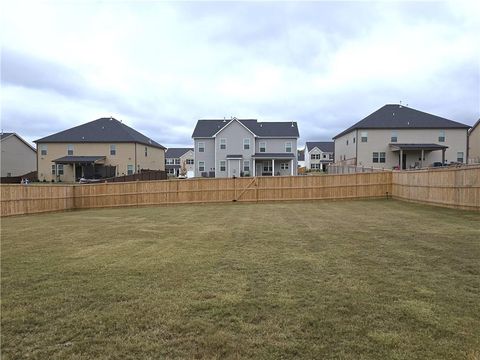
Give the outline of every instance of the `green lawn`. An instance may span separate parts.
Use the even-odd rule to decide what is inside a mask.
[[[126,359],[191,358],[220,359],[228,358],[403,359],[480,359],[480,214],[387,200],[367,201],[194,205],[80,211],[5,218],[1,224],[1,359]]]

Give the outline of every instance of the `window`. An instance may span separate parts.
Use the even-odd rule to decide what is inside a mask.
[[[11,177],[11,172],[8,172],[7,175],[7,177]]]
[[[249,138],[245,138],[243,141],[243,146],[244,150],[249,150],[250,148],[250,140]]]
[[[55,175],[56,173],[56,166],[54,163],[51,167],[51,171],[52,175]]]
[[[198,152],[205,152],[205,143],[203,142],[199,142],[198,145]]]
[[[67,154],[68,156],[72,156],[74,153],[74,149],[73,144],[68,144],[67,147]]]
[[[110,155],[116,155],[116,145],[114,144],[110,144]]]
[[[288,170],[289,168],[289,164],[287,163],[280,163],[280,169],[283,170]]]
[[[311,169],[320,169],[320,164],[316,163],[315,164],[311,164]]]
[[[353,143],[355,143],[356,139],[355,141],[355,137],[353,137]]]
[[[261,152],[265,153],[266,151],[266,142],[260,142],[259,145],[259,152]]]
[[[384,152],[380,152],[379,155],[380,155],[379,158],[379,162],[381,163],[385,163],[386,161],[386,153]]]
[[[365,144],[368,140],[368,132],[364,131],[365,132],[361,132],[361,142],[365,142]]]
[[[146,146],[144,149],[144,154],[146,158],[148,155],[148,149]]]
[[[167,173],[169,174],[173,174],[174,176],[175,172],[175,169],[171,168],[172,169],[167,169]]]
[[[373,163],[385,163],[386,159],[386,153],[384,152],[373,152]]]
[[[132,165],[127,165],[127,175],[132,175],[134,172],[134,166]]]
[[[464,158],[463,154],[465,153],[462,152],[457,152],[457,162],[461,162],[462,163],[464,162]]]
[[[169,165],[173,165],[174,163],[174,159],[172,158],[167,158],[166,160],[166,164]]]
[[[439,136],[438,139],[439,142],[445,142],[445,130],[440,130]]]
[[[204,172],[205,170],[205,162],[203,161],[199,161],[198,164],[198,169],[200,172]]]
[[[285,145],[285,152],[290,153],[292,152],[292,142],[286,142]]]
[[[317,160],[321,159],[321,154],[311,154],[311,159],[313,160]]]
[[[180,165],[180,160],[181,159],[177,158],[175,160],[175,165]]]
[[[250,172],[250,161],[248,160],[244,160],[243,165],[243,171],[246,172]]]
[[[326,159],[327,158],[327,154],[323,154],[323,158]]]
[[[347,147],[349,144],[349,140],[347,138],[346,143]]]
[[[222,160],[221,162],[220,160],[220,171],[225,172],[226,170],[226,161]]]
[[[220,139],[220,149],[222,150],[226,150],[227,146],[227,140],[225,139]]]
[[[194,159],[186,159],[186,164],[189,165],[193,165],[194,163]]]
[[[40,147],[41,155],[47,155],[47,145],[45,144],[41,144]]]
[[[58,164],[57,167],[57,175],[63,175],[64,173],[64,169],[63,164]]]
[[[398,140],[398,135],[397,130],[392,130],[391,137],[391,143],[396,143]]]
[[[266,172],[272,172],[272,163],[270,161],[266,161],[264,162],[263,163],[263,171]]]

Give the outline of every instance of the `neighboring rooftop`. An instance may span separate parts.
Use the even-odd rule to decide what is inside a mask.
[[[165,149],[165,147],[130,127],[113,118],[101,118],[54,134],[34,141],[37,143],[129,143],[129,142],[142,144],[158,148]]]
[[[31,149],[35,152],[36,152],[36,149],[30,144],[20,136],[14,132],[1,132],[0,135],[0,141],[4,140],[12,136],[14,136],[16,137]]]
[[[232,121],[238,121],[251,131],[254,134],[259,137],[292,137],[299,138],[299,133],[297,123],[292,121],[278,122],[259,122],[255,119],[238,119],[235,118],[231,119],[206,119],[198,120],[191,138],[205,138],[212,137]]]
[[[414,109],[402,105],[394,104],[387,104],[347,129],[333,137],[333,140],[356,129],[445,129],[460,128],[469,129],[471,126],[454,121]]]
[[[191,148],[168,148],[165,153],[165,158],[179,158],[183,155],[189,151],[193,151],[195,149]]]
[[[9,132],[3,132],[1,133],[0,134],[0,140],[4,140],[3,139],[8,137],[14,134],[15,133]]]
[[[323,152],[334,152],[334,142],[332,141],[312,141],[310,142],[306,142],[306,148],[310,151],[314,148],[316,147]]]

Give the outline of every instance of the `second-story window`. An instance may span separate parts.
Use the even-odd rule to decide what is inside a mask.
[[[169,165],[173,165],[174,163],[174,159],[172,158],[167,158],[166,160],[166,164]]]
[[[47,149],[48,149],[46,144],[41,144],[40,147],[40,151],[41,155],[47,155]]]
[[[392,143],[396,143],[398,140],[398,134],[397,130],[392,130],[391,137],[391,141]]]
[[[245,138],[243,141],[243,146],[244,150],[249,150],[250,148],[250,140],[249,138]]]
[[[175,165],[180,165],[180,160],[181,159],[177,158],[175,160]]]
[[[285,152],[290,153],[292,152],[292,142],[286,142],[285,145]]]
[[[144,150],[144,154],[146,158],[148,155],[148,147],[145,147]]]
[[[445,142],[445,130],[440,130],[439,136],[438,139],[439,142]]]
[[[198,152],[205,152],[205,143],[203,142],[199,142],[198,145]]]
[[[68,144],[67,147],[67,154],[68,156],[72,156],[74,153],[74,149],[73,144]]]
[[[259,145],[259,152],[264,152],[262,153],[266,152],[266,142],[260,142]]]
[[[227,140],[225,139],[220,139],[220,149],[222,150],[226,150],[227,146]]]
[[[186,159],[186,164],[189,165],[193,165],[194,163],[194,159]]]
[[[116,146],[115,144],[111,144],[110,147],[110,155],[116,155]]]
[[[361,131],[361,142],[366,142],[364,143],[368,142],[368,133],[367,131],[363,131],[362,133]]]

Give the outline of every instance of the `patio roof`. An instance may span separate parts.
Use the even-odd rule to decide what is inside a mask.
[[[390,148],[391,146],[392,151],[409,150],[430,150],[430,151],[447,149],[449,147],[448,146],[431,143],[390,143]]]
[[[241,159],[244,157],[240,154],[241,155],[230,154],[232,155],[228,155],[227,154],[226,159]]]
[[[106,158],[106,156],[66,156],[53,160],[54,163],[61,164],[72,164],[91,163],[95,163],[98,161],[107,159]]]
[[[255,153],[252,157],[252,158],[261,159],[293,159],[295,158],[295,154],[291,153]]]

